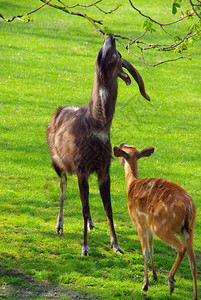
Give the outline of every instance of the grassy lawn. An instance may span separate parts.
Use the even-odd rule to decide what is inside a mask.
[[[45,8],[33,15],[34,21],[28,24],[17,21],[8,24],[0,19],[0,88],[1,92],[0,107],[0,271],[0,298],[19,299],[35,298],[84,299],[193,299],[193,283],[187,256],[182,262],[177,272],[175,293],[170,297],[167,281],[168,273],[176,257],[176,251],[155,237],[155,265],[158,272],[158,282],[153,282],[150,271],[150,287],[147,293],[141,291],[143,280],[143,259],[139,239],[128,215],[126,199],[126,187],[123,168],[119,164],[118,159],[113,159],[111,166],[111,190],[115,227],[119,242],[124,254],[120,255],[114,253],[110,246],[109,230],[97,186],[96,175],[90,176],[90,204],[95,230],[88,234],[90,257],[80,257],[83,231],[83,220],[76,176],[69,176],[64,211],[64,234],[61,238],[55,234],[60,192],[58,177],[52,168],[46,140],[46,128],[56,108],[63,105],[81,105],[89,101],[94,75],[94,65],[97,54],[103,43],[104,37],[95,32],[88,22],[78,17],[72,17],[50,8]],[[174,181],[185,187],[194,200],[197,210],[194,245],[198,268],[198,295],[201,296],[201,185],[201,140],[200,136],[201,118],[201,57],[200,52],[201,40],[191,50],[193,60],[181,60],[146,70],[143,64],[130,54],[118,43],[117,47],[123,57],[131,62],[140,72],[144,80],[147,92],[151,98],[151,103],[143,99],[138,90],[135,81],[128,88],[120,79],[116,111],[111,130],[112,147],[123,142],[135,145],[140,149],[149,146],[155,146],[155,153],[149,158],[139,161],[139,177],[163,177]],[[131,33],[142,33],[141,18],[129,8],[127,1],[123,0],[122,5],[116,14],[103,16],[96,9],[91,9],[91,15],[98,19],[104,19],[106,25],[116,33],[127,35]],[[28,12],[42,4],[38,1],[9,1],[0,1],[0,13],[8,18],[16,14]],[[171,1],[156,1],[142,5],[142,1],[138,0],[135,4],[147,14],[162,21],[167,20],[167,16],[171,11]],[[164,53],[150,53],[146,54],[149,61],[158,61],[165,57]],[[158,39],[165,40],[164,34],[158,30]],[[153,40],[151,33],[148,39]]]

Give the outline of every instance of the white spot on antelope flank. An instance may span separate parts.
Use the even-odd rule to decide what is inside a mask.
[[[157,232],[157,229],[155,225],[154,227],[154,231]]]
[[[108,96],[108,91],[106,89],[102,88],[100,88],[99,93],[101,99],[104,105],[104,103],[106,103]]]
[[[154,182],[156,182],[151,180],[148,184],[150,187],[150,188],[147,198],[147,205],[149,203],[149,199],[154,186]]]
[[[153,183],[152,179],[151,181],[149,181],[147,185],[150,187],[152,187]]]
[[[163,219],[162,222],[162,224],[165,224],[167,222],[166,219]]]
[[[162,204],[165,209],[165,212],[167,212],[167,207],[164,203]]]
[[[144,190],[146,193],[147,189],[149,189],[149,183],[146,182],[150,180],[149,178],[146,178],[144,181],[143,185],[145,185]],[[146,183],[147,183],[147,184],[146,185]]]
[[[171,209],[172,210],[175,203],[173,202],[170,207]]]
[[[191,199],[191,197],[187,192],[185,193],[187,197]]]
[[[148,217],[146,216],[148,215],[142,212],[140,212],[136,207],[136,213],[140,216]]]
[[[168,189],[167,187],[166,189],[164,189],[162,193],[161,193],[159,198],[158,201],[163,200],[163,196]]]
[[[175,219],[176,215],[173,211],[173,219],[174,217]]]
[[[172,194],[170,193],[166,201],[168,202],[169,200],[172,196]]]
[[[142,184],[138,190],[137,194],[135,195],[136,199],[140,193],[143,186]]]

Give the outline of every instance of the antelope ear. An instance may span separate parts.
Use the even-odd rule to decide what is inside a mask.
[[[118,147],[114,147],[113,150],[115,157],[122,157],[126,159],[127,160],[128,160],[130,156],[128,156],[130,155]]]
[[[142,78],[139,72],[126,60],[122,58],[121,57],[122,65],[122,66],[128,70],[133,77],[137,83],[139,87],[139,89],[141,93],[141,95],[149,101],[150,101],[150,98],[146,92],[145,89],[144,83]]]
[[[147,157],[151,155],[154,151],[154,147],[147,147],[142,150],[140,151],[139,152],[138,160],[139,159],[142,157]]]

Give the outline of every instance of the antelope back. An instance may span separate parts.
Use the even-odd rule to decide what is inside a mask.
[[[170,230],[175,232],[180,233],[185,229],[188,231],[195,217],[195,206],[192,199],[188,193],[182,187],[177,184],[162,178],[147,178],[143,179],[137,179],[133,181],[128,192],[128,207],[130,215],[136,219],[140,218],[141,222],[144,222],[144,226],[155,234],[158,235],[160,231],[166,230],[164,231]]]

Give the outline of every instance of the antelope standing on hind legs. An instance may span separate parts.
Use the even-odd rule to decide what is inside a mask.
[[[138,159],[151,155],[154,151],[154,147],[149,147],[139,151],[133,146],[129,146],[121,143],[120,147],[114,147],[114,155],[120,158],[120,163],[124,165],[127,188],[127,196],[128,210],[132,221],[135,225],[139,236],[143,253],[144,263],[144,279],[143,290],[147,291],[149,286],[147,262],[148,258],[148,250],[150,255],[152,265],[153,279],[157,281],[157,276],[154,265],[153,256],[153,233],[165,242],[176,249],[177,253],[177,257],[168,277],[168,282],[171,295],[174,290],[174,277],[178,267],[186,252],[189,259],[193,277],[194,291],[194,300],[198,299],[197,294],[197,266],[194,253],[193,244],[193,235],[196,212],[195,204],[189,194],[179,185],[165,179],[157,178],[150,178],[138,179]],[[177,235],[181,236],[181,241],[175,236]]]
[[[82,255],[89,255],[87,236],[87,224],[89,229],[93,229],[94,225],[91,217],[88,198],[89,194],[88,178],[91,173],[96,172],[98,176],[98,181],[100,193],[109,225],[110,232],[111,244],[115,252],[122,253],[117,240],[113,223],[110,193],[110,179],[109,170],[111,158],[110,128],[115,110],[115,106],[117,95],[117,78],[119,77],[125,81],[128,86],[131,82],[129,76],[123,71],[122,67],[125,67],[132,75],[138,84],[141,93],[148,101],[150,97],[146,94],[143,81],[139,73],[131,64],[121,57],[120,53],[116,50],[115,39],[111,36],[107,35],[103,45],[98,54],[95,65],[95,75],[93,87],[89,104],[81,107],[67,106],[59,107],[53,116],[47,130],[47,139],[52,160],[52,164],[60,179],[60,186],[61,192],[60,203],[60,207],[56,229],[57,234],[63,234],[63,205],[65,193],[67,186],[67,180],[66,173],[73,173],[77,174],[84,221],[84,233],[82,247]]]

